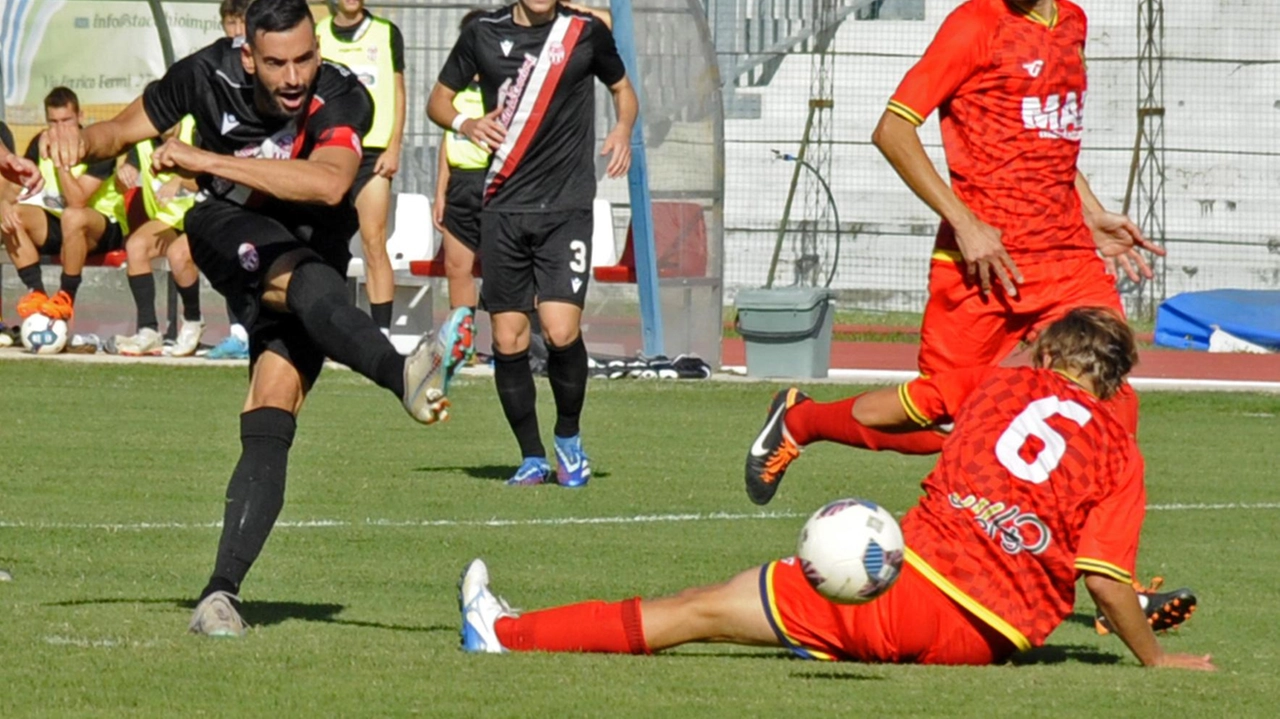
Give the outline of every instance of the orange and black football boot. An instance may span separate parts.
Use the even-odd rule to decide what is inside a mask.
[[[1160,592],[1163,581],[1163,577],[1154,577],[1149,586],[1144,587],[1135,580],[1133,585],[1151,628],[1156,632],[1162,632],[1176,628],[1186,621],[1196,609],[1197,599],[1191,589],[1185,587],[1170,591]],[[1098,634],[1103,635],[1111,633],[1113,628],[1105,617],[1100,614],[1095,619],[1095,628]]]
[[[771,402],[765,424],[751,446],[746,459],[745,474],[746,490],[751,500],[758,505],[767,504],[775,494],[789,464],[799,456],[801,449],[792,439],[785,429],[784,417],[787,410],[799,403],[810,399],[795,387],[776,392]]]

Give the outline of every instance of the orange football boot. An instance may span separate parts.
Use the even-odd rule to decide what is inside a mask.
[[[40,306],[40,313],[54,320],[59,320],[70,321],[74,314],[74,301],[68,292],[60,290],[51,298]]]
[[[31,290],[17,303],[17,311],[20,318],[24,320],[30,316],[41,312],[41,307],[51,299],[44,292],[37,290]]]

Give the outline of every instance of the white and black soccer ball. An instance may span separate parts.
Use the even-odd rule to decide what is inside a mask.
[[[37,313],[28,317],[23,321],[20,334],[23,345],[29,351],[36,354],[57,354],[65,348],[68,340],[68,328],[65,321],[52,319],[42,314]]]
[[[898,578],[904,558],[905,545],[901,530],[896,520],[887,510],[868,500],[850,498],[829,502],[811,516],[801,531],[797,553],[803,573],[808,581],[821,595],[834,602],[844,604],[858,604],[868,602],[886,592]]]

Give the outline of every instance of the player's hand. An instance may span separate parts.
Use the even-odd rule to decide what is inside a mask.
[[[1211,660],[1211,655],[1200,655],[1169,653],[1161,655],[1153,666],[1201,671],[1216,671],[1216,667]]]
[[[81,128],[73,124],[62,123],[50,127],[40,135],[40,156],[50,160],[56,168],[69,169],[81,163],[87,152]]]
[[[474,143],[493,153],[504,141],[506,134],[506,128],[498,119],[502,111],[501,107],[478,119],[468,119],[461,125],[461,133]]]
[[[0,164],[0,175],[6,180],[23,188],[19,199],[24,200],[34,195],[43,189],[44,181],[37,165],[28,159],[10,153]]]
[[[1139,228],[1126,216],[1116,213],[1105,212],[1091,218],[1090,226],[1096,247],[1113,275],[1117,264],[1123,269],[1131,281],[1138,282],[1143,278],[1150,279],[1154,276],[1152,270],[1138,249],[1144,249],[1158,256],[1166,256],[1166,250],[1146,239]]]
[[[444,215],[447,204],[446,196],[442,194],[437,194],[432,207],[432,219],[434,227],[441,233],[445,232],[445,228],[443,224]]]
[[[5,202],[0,204],[0,232],[10,235],[16,234],[24,230],[25,228],[18,210],[18,205],[14,203]]]
[[[140,180],[140,174],[137,168],[127,162],[120,164],[116,170],[116,177],[120,184],[126,189],[138,187]]]
[[[205,172],[205,161],[209,153],[182,142],[175,138],[170,138],[152,154],[152,167],[158,172],[173,170],[183,170],[197,174]]]
[[[606,169],[607,177],[616,178],[628,173],[631,161],[630,132],[619,125],[610,132],[603,143],[600,155],[611,157]]]
[[[400,157],[401,148],[397,145],[392,144],[379,157],[375,164],[374,171],[375,174],[390,180],[397,174],[400,166]]]
[[[954,227],[956,240],[966,265],[966,270],[969,277],[978,279],[983,295],[990,294],[993,277],[998,280],[1009,296],[1017,296],[1016,283],[1021,283],[1024,278],[1016,264],[1006,251],[1001,239],[1002,235],[1001,231],[974,217],[970,223]]]

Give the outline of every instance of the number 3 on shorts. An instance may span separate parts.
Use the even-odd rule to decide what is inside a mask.
[[[569,247],[573,254],[570,262],[569,267],[572,272],[580,274],[585,272],[587,268],[586,257],[586,245],[584,241],[580,240],[574,240],[570,242]]]
[[[1055,415],[1065,417],[1083,428],[1093,417],[1086,407],[1072,400],[1062,400],[1055,396],[1033,401],[1016,417],[998,439],[995,450],[998,461],[1015,477],[1036,484],[1044,483],[1061,462],[1066,452],[1066,439],[1046,422]],[[1044,446],[1029,463],[1018,454],[1030,435],[1039,438]]]

